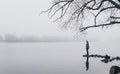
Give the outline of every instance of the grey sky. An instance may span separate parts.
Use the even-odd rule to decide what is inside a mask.
[[[46,9],[49,8],[50,4],[51,1],[52,3],[52,0],[41,0],[43,1],[37,0],[1,0],[0,3],[0,35],[9,34],[13,34],[19,36],[26,35],[30,35],[47,36],[73,36],[74,34],[74,32],[72,31],[62,31],[58,26],[58,24],[52,22],[52,20],[50,20],[47,16],[47,14],[42,14],[44,15],[39,16],[39,14],[41,11]],[[96,37],[100,39],[113,38],[119,38],[120,36],[119,31],[120,33],[120,29],[116,27],[118,27],[119,26],[115,26],[106,30],[99,29],[97,28],[98,29],[89,30],[88,35],[90,37]]]

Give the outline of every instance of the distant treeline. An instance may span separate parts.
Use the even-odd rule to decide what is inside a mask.
[[[59,37],[52,36],[54,37],[48,37],[50,36],[46,37],[32,36],[28,36],[18,37],[14,35],[8,34],[4,36],[0,36],[0,42],[81,42],[85,41],[85,38],[77,39],[66,37],[60,37],[58,36]]]

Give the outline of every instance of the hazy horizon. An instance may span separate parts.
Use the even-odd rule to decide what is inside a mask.
[[[110,69],[113,65],[120,66],[120,62],[119,64],[120,58],[120,51],[119,53],[120,45],[120,33],[119,35],[120,30],[120,26],[119,25],[111,26],[108,28],[103,28],[102,30],[102,27],[89,29],[82,34],[75,30],[67,29],[60,28],[60,26],[59,22],[52,23],[54,19],[49,19],[48,14],[46,13],[39,16],[40,12],[45,10],[49,8],[53,0],[41,0],[43,1],[37,0],[0,0],[0,74],[108,74],[110,70]],[[70,42],[69,40],[73,38],[76,38],[76,43],[74,40]],[[79,40],[80,39],[85,41],[83,42],[77,41],[77,39]],[[91,21],[87,21],[89,22],[84,22],[90,24],[91,24]],[[90,57],[90,55],[93,56],[95,55],[95,58]],[[87,56],[87,58],[82,56],[85,55]],[[89,68],[88,72],[86,69]],[[98,1],[97,5],[100,2]],[[103,3],[101,2],[100,6]],[[64,8],[67,9],[67,7]],[[96,2],[95,5],[96,7]],[[116,62],[111,62],[114,61]]]
[[[44,10],[48,9],[51,4],[51,0],[42,0],[44,1],[36,0],[22,0],[18,1],[14,0],[3,0],[1,1],[0,2],[0,10],[1,8],[0,17],[1,15],[0,20],[0,35],[11,34],[18,36],[26,36],[30,35],[41,36],[64,36],[69,37],[76,36],[76,32],[73,30],[66,30],[60,29],[59,24],[57,23],[53,23],[53,20],[49,19],[49,18],[46,13],[39,16],[39,13]],[[101,28],[91,29],[87,30],[88,33],[87,33],[86,37],[92,37],[97,38],[104,41],[109,39],[113,39],[120,38],[120,34],[119,33],[120,31],[119,26],[114,26],[107,29],[106,28],[102,29]],[[78,36],[82,36],[80,35],[78,34]],[[90,22],[89,20],[88,24]]]

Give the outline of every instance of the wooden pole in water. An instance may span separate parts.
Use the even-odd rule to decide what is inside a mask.
[[[90,42],[86,41],[86,47],[87,55],[89,55],[89,43]]]
[[[85,55],[87,55],[86,64],[86,70],[90,69],[89,68],[89,43],[90,42],[86,41],[86,50],[87,54]]]

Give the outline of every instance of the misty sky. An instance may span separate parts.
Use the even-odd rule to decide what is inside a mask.
[[[75,34],[75,32],[73,31],[62,30],[59,28],[57,23],[53,23],[52,20],[47,17],[47,14],[42,14],[40,17],[39,14],[41,11],[46,9],[49,8],[50,4],[51,1],[52,3],[52,0],[41,0],[43,1],[39,0],[0,0],[0,35],[11,34],[17,35],[18,36],[29,35],[46,36],[74,36]],[[98,29],[91,29],[87,31],[89,31],[87,36],[90,37],[94,37],[98,38],[102,40],[102,39],[113,38],[119,38],[120,36],[119,32],[120,32],[119,26],[113,26],[113,27],[106,30],[107,29],[96,28]]]

